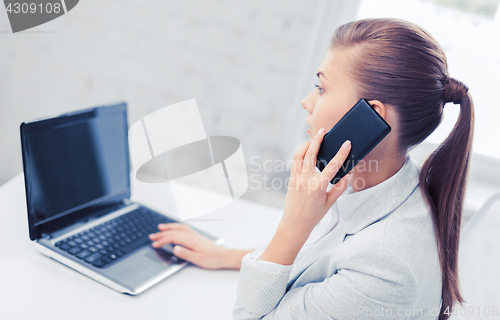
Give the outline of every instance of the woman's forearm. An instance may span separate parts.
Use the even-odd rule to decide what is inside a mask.
[[[242,259],[246,254],[251,252],[255,250],[256,249],[235,249],[227,248],[227,249],[223,257],[223,261],[222,266],[221,268],[226,269],[231,269],[240,270],[241,268],[241,261]]]
[[[293,232],[291,228],[287,228],[280,224],[275,234],[258,260],[267,261],[283,265],[292,265],[298,253],[307,239],[308,235],[307,233],[302,234],[298,232]]]

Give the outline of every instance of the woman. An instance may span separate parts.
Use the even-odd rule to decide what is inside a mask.
[[[340,26],[333,35],[330,48],[319,68],[317,87],[301,104],[309,112],[308,119],[310,139],[296,153],[282,219],[274,236],[264,251],[232,250],[216,246],[187,227],[179,224],[159,225],[161,231],[151,236],[155,247],[172,242],[185,246],[173,252],[178,256],[205,268],[239,268],[241,262],[241,270],[233,316],[237,319],[343,319],[347,318],[382,319],[446,319],[454,303],[463,301],[459,289],[457,269],[458,246],[464,194],[473,134],[473,103],[467,87],[448,75],[446,58],[441,47],[428,32],[409,22],[393,19],[366,19]],[[346,142],[325,170],[319,174],[315,169],[316,155],[324,135],[361,98],[367,99],[372,106],[392,127],[392,131],[353,170],[333,187],[329,183],[350,150],[350,141]],[[420,168],[407,155],[410,148],[420,143],[434,131],[441,121],[446,102],[460,103],[460,115],[454,128],[448,137]]]

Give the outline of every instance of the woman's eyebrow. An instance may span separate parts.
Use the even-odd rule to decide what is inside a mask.
[[[317,73],[318,79],[321,74],[326,80],[328,80],[324,74],[324,73],[320,71],[320,72]]]

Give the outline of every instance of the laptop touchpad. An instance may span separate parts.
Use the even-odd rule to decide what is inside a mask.
[[[159,263],[166,265],[171,265],[169,264],[184,262],[184,260],[178,258],[174,255],[162,249],[151,249],[153,250],[148,250],[148,252],[144,255],[147,257]]]

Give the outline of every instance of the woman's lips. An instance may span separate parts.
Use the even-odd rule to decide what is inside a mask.
[[[309,134],[312,132],[311,128],[308,128],[306,132]]]

